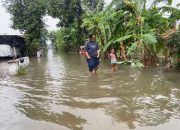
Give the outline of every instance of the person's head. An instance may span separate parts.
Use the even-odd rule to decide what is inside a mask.
[[[92,41],[96,41],[96,36],[93,34],[89,34],[89,39]]]
[[[113,53],[117,52],[116,51],[115,48],[111,48],[110,52]]]

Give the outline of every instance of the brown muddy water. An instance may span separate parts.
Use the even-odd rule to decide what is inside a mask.
[[[132,129],[137,130],[180,130],[180,72],[175,71],[165,72],[160,68],[147,68],[140,70],[136,70],[127,65],[119,65],[118,72],[115,73],[111,72],[110,64],[107,62],[101,61],[100,69],[97,76],[93,76],[88,72],[86,62],[84,57],[77,54],[56,54],[50,49],[46,57],[39,59],[30,59],[29,71],[26,75],[20,76],[7,76],[4,72],[0,74],[0,130],[128,130]]]

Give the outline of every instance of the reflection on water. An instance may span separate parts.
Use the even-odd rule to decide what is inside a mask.
[[[0,110],[0,129],[3,130],[60,130],[127,130],[131,129],[140,130],[167,130],[171,129],[176,130],[180,130],[180,89],[179,72],[164,72],[159,68],[146,68],[142,70],[134,70],[127,66],[119,66],[119,69],[117,73],[111,72],[109,63],[105,63],[102,59],[100,69],[97,76],[92,76],[88,71],[84,57],[77,54],[56,54],[50,49],[46,57],[39,59],[31,59],[31,63],[28,75],[16,77],[4,76],[0,76],[0,101],[1,105]]]

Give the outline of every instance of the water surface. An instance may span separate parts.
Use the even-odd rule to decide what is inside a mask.
[[[132,129],[137,130],[180,130],[180,79],[179,81],[180,72],[173,71],[169,72],[165,72],[160,68],[147,68],[140,70],[135,70],[128,66],[120,65],[116,73],[111,72],[111,68],[108,62],[102,61],[99,70],[98,75],[92,76],[88,71],[85,59],[84,57],[77,54],[58,54],[49,49],[47,57],[39,59],[34,58],[30,59],[30,65],[28,74],[21,76],[9,76],[3,71],[0,72],[0,130],[128,130]],[[1,63],[1,69],[3,63]]]

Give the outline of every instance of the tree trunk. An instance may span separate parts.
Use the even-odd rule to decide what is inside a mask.
[[[147,66],[148,64],[148,58],[147,49],[146,45],[144,45],[143,56],[144,62],[144,66]]]
[[[159,62],[158,58],[154,50],[152,48],[152,54],[154,61],[155,64],[157,65]]]
[[[101,41],[101,45],[104,46],[105,42],[103,35],[100,29],[98,27],[97,29],[99,36],[99,37]]]
[[[150,46],[150,48],[146,45],[144,45],[144,64],[145,66],[152,65],[157,65],[158,63],[158,58],[156,54],[152,48]]]
[[[127,60],[126,52],[123,42],[120,43],[121,56],[123,60]]]
[[[170,56],[169,52],[170,53],[169,49],[168,48],[165,55],[165,68],[168,69],[170,68],[171,61]]]

